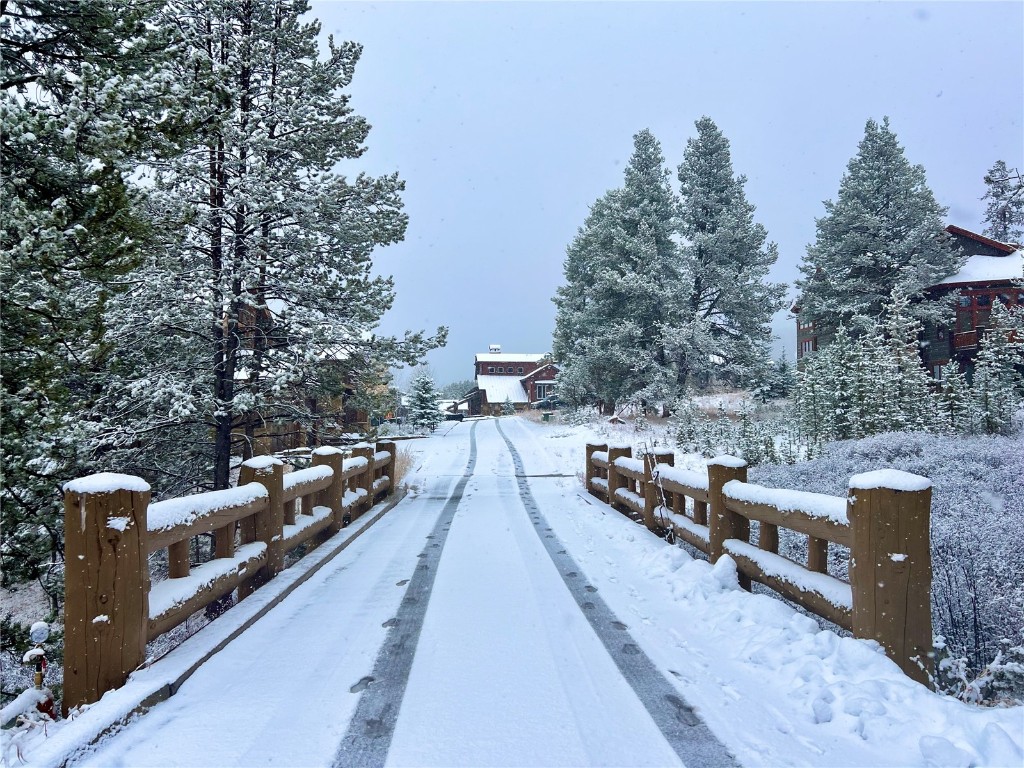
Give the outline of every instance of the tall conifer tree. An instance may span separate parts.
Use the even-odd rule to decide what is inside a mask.
[[[893,289],[915,301],[908,310],[911,316],[921,320],[942,321],[949,311],[941,303],[922,300],[924,289],[958,270],[964,260],[949,245],[942,219],[947,209],[939,205],[928,187],[923,166],[910,164],[886,117],[881,124],[869,119],[855,157],[850,161],[843,176],[836,201],[825,201],[826,215],[817,220],[817,235],[800,266],[803,278],[799,280],[801,315],[833,328],[844,322],[856,336],[869,330],[879,319]]]

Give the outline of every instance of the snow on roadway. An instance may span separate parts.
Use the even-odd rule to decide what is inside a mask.
[[[730,559],[711,566],[668,544],[581,491],[584,430],[512,419],[500,421],[532,475],[568,475],[528,479],[545,520],[631,636],[743,765],[1024,765],[1024,710],[973,708],[929,691],[904,677],[872,643],[837,637],[777,600],[740,591]],[[492,421],[476,422],[480,457],[449,532],[387,760],[395,765],[674,764],[677,760],[610,662],[568,594],[520,503],[510,461]],[[416,491],[294,593],[192,676],[174,696],[99,745],[81,765],[330,765],[360,696],[350,691],[371,669],[404,593],[397,583],[410,578],[440,509],[466,465],[469,423],[410,444],[422,464],[408,479]]]
[[[529,479],[530,486],[555,533],[646,653],[675,680],[676,685],[722,742],[744,765],[887,766],[1024,766],[1024,708],[978,708],[932,692],[905,677],[874,643],[839,637],[778,600],[739,590],[732,561],[724,558],[715,568],[666,543],[582,491],[582,469],[585,442],[606,442],[587,430],[515,419],[501,422],[525,461],[527,474],[565,474],[571,477]]]

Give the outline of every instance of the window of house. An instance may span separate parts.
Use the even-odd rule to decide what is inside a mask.
[[[976,295],[976,306],[991,306],[991,296],[987,294]]]
[[[975,316],[975,321],[977,326],[982,327],[987,327],[989,319],[990,314],[990,310],[979,310]]]
[[[489,366],[488,369],[488,373],[492,374],[496,371],[495,370],[493,366]]]
[[[942,376],[941,377],[942,365],[937,363],[933,365],[932,374],[933,378],[937,380],[941,380]]]
[[[498,367],[496,370],[497,374],[498,372],[499,374],[504,373],[504,367]]]
[[[957,320],[956,331],[963,333],[972,330],[972,318],[970,312],[957,312]]]
[[[971,296],[960,296],[958,302],[959,302],[959,306],[964,307],[969,307],[971,304]]]
[[[519,374],[523,374],[524,373],[524,369],[523,367],[519,367],[518,366],[517,371]]]

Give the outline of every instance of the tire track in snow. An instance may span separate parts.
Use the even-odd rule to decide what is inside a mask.
[[[738,766],[737,762],[633,639],[626,627],[611,610],[593,587],[580,577],[582,570],[568,553],[550,529],[529,487],[522,458],[503,430],[498,420],[495,425],[511,454],[515,467],[520,497],[534,525],[534,529],[555,565],[564,583],[620,671],[668,742],[684,764],[692,766]]]
[[[429,599],[448,532],[468,481],[472,478],[476,463],[477,453],[475,432],[477,425],[475,421],[470,428],[470,456],[464,473],[448,497],[435,526],[418,557],[421,561],[408,585],[405,595],[375,662],[370,678],[362,680],[354,686],[362,695],[334,758],[333,765],[339,768],[347,766],[384,766],[389,750],[423,624]]]

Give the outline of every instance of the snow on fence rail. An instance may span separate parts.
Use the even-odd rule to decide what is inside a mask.
[[[349,459],[337,448],[325,447],[314,450],[312,467],[285,474],[283,462],[265,455],[242,463],[237,487],[151,503],[149,485],[137,477],[103,472],[64,485],[66,581],[63,710],[97,701],[106,691],[119,687],[144,660],[146,642],[185,621],[191,614],[237,589],[240,601],[283,569],[285,555],[304,543],[325,541],[391,491],[395,457],[395,443],[355,446]],[[190,562],[190,544],[194,536],[214,533],[214,559],[193,567]],[[169,578],[151,587],[148,565],[149,554],[167,549]]]
[[[639,520],[657,534],[671,533],[708,555],[713,563],[726,554],[736,562],[742,587],[749,589],[752,580],[765,584],[788,599],[851,631],[857,637],[877,640],[908,676],[926,683],[931,666],[932,644],[930,604],[931,572],[929,529],[931,486],[929,479],[891,469],[852,476],[847,498],[793,490],[767,488],[747,482],[747,463],[728,455],[709,460],[706,473],[675,468],[673,454],[663,451],[632,458],[630,446],[587,444],[585,485],[590,493]],[[807,536],[807,563],[798,563],[779,554],[779,527]],[[849,583],[828,574],[827,555],[829,541],[850,549]],[[751,541],[751,520],[758,524],[757,541]]]

